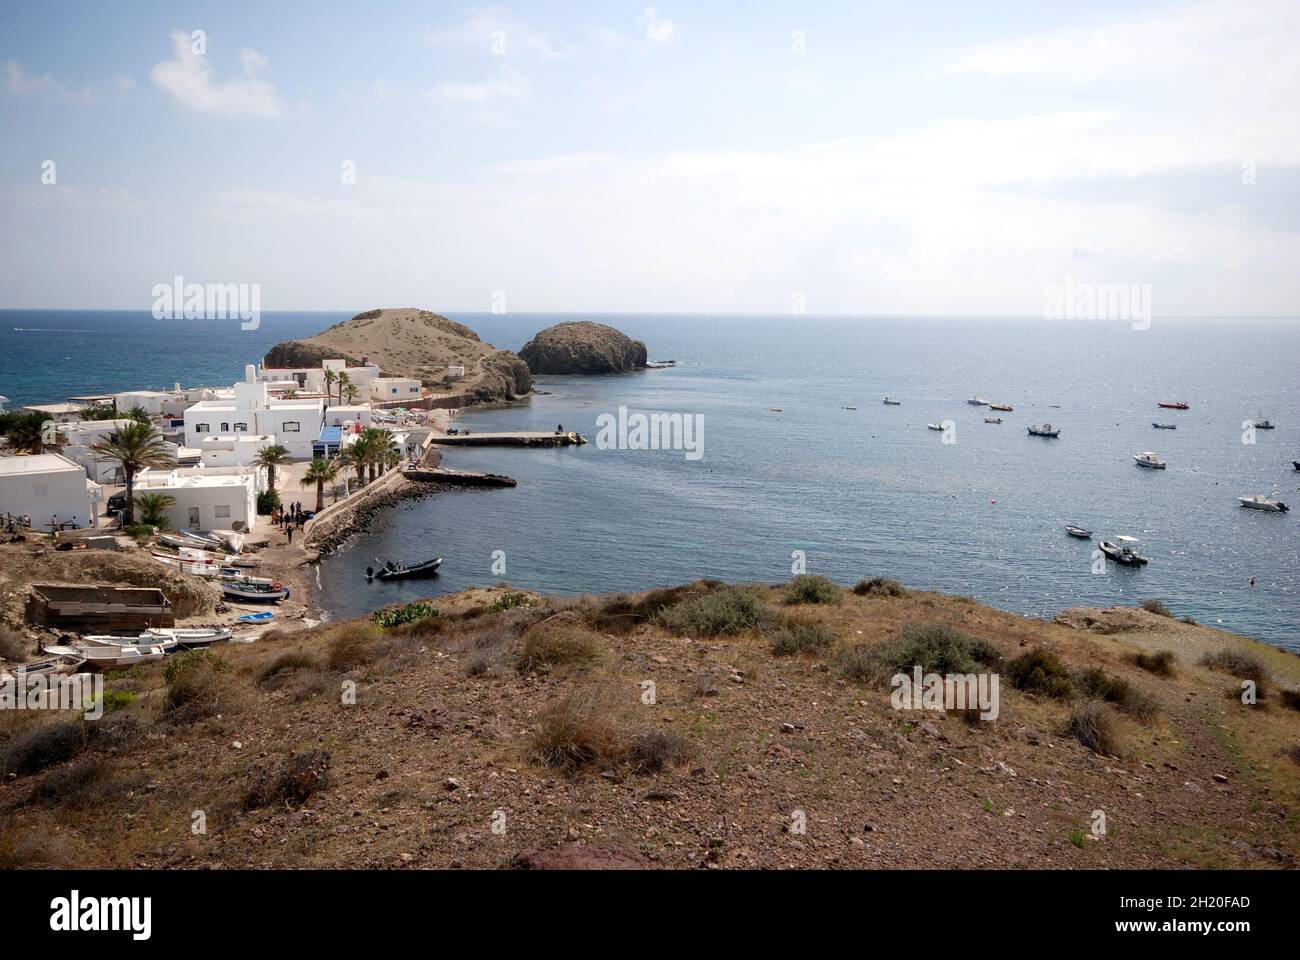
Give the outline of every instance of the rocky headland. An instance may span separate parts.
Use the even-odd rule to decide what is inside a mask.
[[[646,368],[648,350],[643,342],[632,339],[613,327],[588,321],[558,323],[543,330],[521,349],[519,354],[533,374],[575,374],[592,375],[622,373]]]

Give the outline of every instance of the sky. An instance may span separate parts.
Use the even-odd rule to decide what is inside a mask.
[[[1300,310],[1300,1],[1151,2],[655,2],[540,0],[503,5],[414,2],[0,2],[0,307],[150,309],[156,283],[259,284],[262,310],[358,310],[394,305],[453,311],[1039,315],[1052,284],[1142,284],[1156,316],[1295,316]]]

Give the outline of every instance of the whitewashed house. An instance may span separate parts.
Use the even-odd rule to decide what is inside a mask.
[[[324,359],[319,367],[277,368],[260,367],[257,378],[280,390],[290,386],[304,392],[339,395],[337,383],[327,383],[324,371],[329,370],[336,374],[346,372],[350,384],[355,387],[359,396],[368,396],[370,382],[381,375],[381,369],[376,365],[367,363],[349,367],[344,359]]]
[[[423,386],[420,380],[404,377],[385,377],[373,378],[369,383],[369,397],[372,402],[379,402],[414,401],[421,398],[423,391]]]
[[[61,524],[75,520],[77,527],[91,526],[103,496],[102,487],[88,479],[82,466],[59,454],[46,453],[32,456],[0,457],[0,513],[30,517],[34,528],[47,528],[53,517]]]
[[[213,468],[243,467],[253,464],[260,450],[277,442],[273,434],[233,434],[202,437],[198,439],[198,460],[204,467]]]
[[[308,459],[323,426],[325,402],[322,398],[273,398],[268,395],[268,382],[257,379],[257,368],[249,364],[245,369],[245,380],[234,385],[232,390],[214,399],[200,401],[183,411],[185,446],[201,448],[203,439],[208,437],[250,434],[274,436],[276,443],[285,447],[293,459]]]
[[[249,531],[253,529],[257,521],[256,500],[261,484],[258,473],[238,468],[214,469],[198,468],[164,470],[152,469],[143,471],[136,479],[136,494],[159,493],[172,497],[176,502],[165,511],[172,529]]]

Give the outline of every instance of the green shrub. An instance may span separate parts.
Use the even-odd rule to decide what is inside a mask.
[[[730,588],[683,601],[661,610],[656,616],[657,622],[672,633],[700,637],[705,637],[739,633],[759,627],[768,619],[755,591],[750,588]]]
[[[1262,661],[1252,653],[1231,648],[1223,648],[1217,651],[1206,653],[1200,661],[1203,665],[1228,674],[1240,679],[1248,679],[1256,682],[1257,688],[1262,689],[1269,676],[1269,671]]]
[[[536,624],[524,634],[523,643],[516,666],[519,674],[528,674],[563,666],[575,666],[591,664],[599,660],[603,649],[596,635],[577,624],[561,622]]]
[[[536,606],[539,601],[535,598],[523,592],[512,592],[506,594],[488,606],[487,613],[499,613],[517,607],[529,607]]]
[[[897,581],[892,579],[878,577],[870,579],[863,578],[854,586],[853,591],[856,595],[865,596],[890,597],[902,597],[907,596],[908,592],[906,588]]]
[[[824,576],[812,574],[799,574],[791,579],[787,585],[784,600],[787,605],[804,604],[828,604],[839,603],[842,598],[841,590],[834,582]]]
[[[581,614],[594,628],[604,632],[626,632],[651,619],[663,609],[694,597],[722,589],[725,585],[719,580],[702,579],[686,585],[657,589],[638,594],[622,594],[596,600],[591,607],[581,610]]]
[[[1165,617],[1173,618],[1174,614],[1163,602],[1157,599],[1147,599],[1140,602],[1140,608],[1145,611]]]
[[[861,683],[873,683],[885,679],[891,671],[886,669],[877,651],[868,644],[857,644],[842,646],[837,652],[835,659],[835,667],[845,678]]]
[[[1054,698],[1066,698],[1072,693],[1073,685],[1066,667],[1054,653],[1042,647],[1035,647],[1007,663],[1005,670],[1008,679],[1014,687],[1023,691],[1041,693]]]
[[[437,617],[439,613],[438,609],[424,601],[415,601],[398,607],[382,609],[374,612],[370,618],[371,623],[385,629],[397,627],[421,621],[433,617]]]
[[[269,515],[280,509],[282,505],[278,491],[265,491],[257,494],[257,504],[256,508],[259,515]]]
[[[105,688],[103,695],[103,712],[108,713],[126,707],[137,699],[137,694],[131,691],[120,689]]]
[[[904,626],[895,637],[880,650],[881,660],[895,672],[909,671],[919,664],[925,673],[954,674],[977,673],[981,665],[988,666],[1001,662],[1000,652],[988,641],[973,637],[953,628],[941,625],[908,624]]]
[[[1131,659],[1134,664],[1145,671],[1161,676],[1168,677],[1173,675],[1174,671],[1173,666],[1175,659],[1174,652],[1166,649],[1148,653],[1143,651],[1134,654]]]
[[[1142,719],[1150,718],[1158,712],[1158,704],[1151,696],[1134,687],[1126,680],[1108,674],[1099,667],[1093,667],[1076,673],[1073,679],[1078,690],[1084,696],[1114,704],[1126,713]]]
[[[1113,714],[1108,706],[1100,701],[1091,699],[1082,702],[1075,706],[1066,725],[1065,733],[1092,751],[1104,756],[1114,756],[1119,754],[1119,745]]]
[[[0,748],[0,773],[6,776],[11,774],[22,776],[36,773],[50,766],[70,760],[84,748],[86,740],[84,725],[79,721],[61,721],[53,723],[45,723],[19,733]]]
[[[819,654],[831,649],[838,640],[834,632],[818,624],[809,624],[788,620],[774,627],[767,632],[771,652],[777,656],[788,656],[802,653]]]

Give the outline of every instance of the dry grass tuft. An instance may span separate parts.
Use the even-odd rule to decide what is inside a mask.
[[[585,688],[570,693],[540,712],[531,741],[532,755],[543,765],[571,775],[588,766],[597,765],[604,767],[617,766],[630,756],[631,745],[608,698],[593,689]]]
[[[516,665],[517,671],[522,674],[553,671],[557,668],[587,666],[599,661],[605,652],[599,637],[577,622],[551,619],[534,625],[524,633],[523,642]]]
[[[1131,660],[1138,667],[1153,674],[1164,677],[1171,677],[1174,673],[1174,667],[1175,655],[1173,651],[1165,649],[1153,652],[1139,652],[1132,655]]]
[[[853,589],[854,594],[861,596],[898,598],[908,596],[908,591],[901,583],[892,579],[876,577],[870,579],[864,578],[859,580]]]
[[[1066,725],[1065,733],[1099,755],[1108,756],[1119,756],[1119,742],[1113,713],[1110,707],[1098,700],[1086,700],[1075,706]]]
[[[250,785],[244,799],[244,808],[249,810],[276,805],[293,806],[302,805],[311,795],[328,787],[331,758],[327,751],[313,749],[290,755],[275,773],[271,773],[264,767],[253,772]]]

